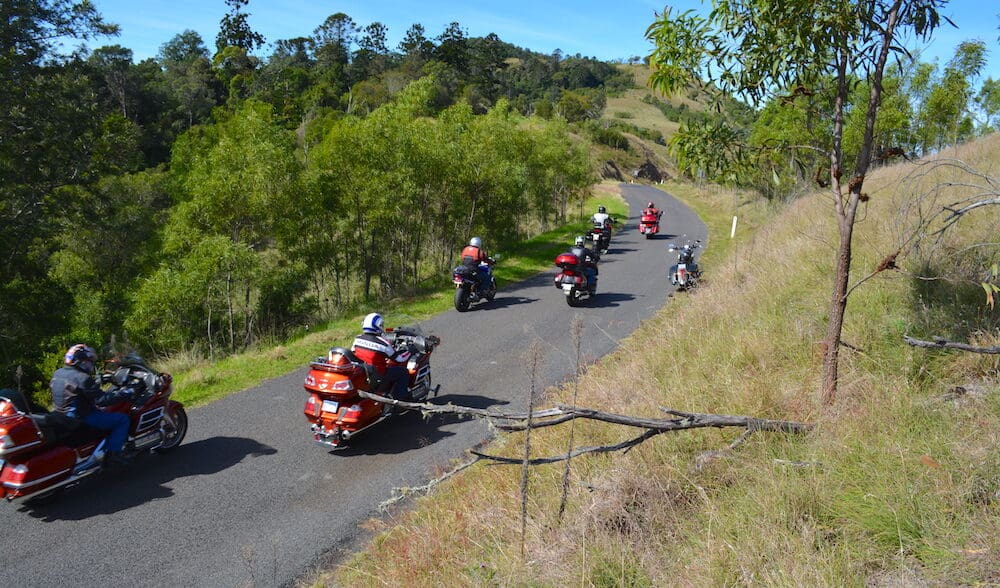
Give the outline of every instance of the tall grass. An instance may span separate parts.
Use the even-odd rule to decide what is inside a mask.
[[[591,367],[579,383],[577,403],[635,415],[664,416],[659,407],[815,422],[815,432],[803,437],[757,432],[733,450],[725,449],[739,432],[702,430],[659,436],[624,455],[575,458],[566,512],[559,520],[563,467],[537,467],[532,476],[525,558],[519,556],[519,469],[482,463],[443,483],[362,552],[316,583],[350,585],[376,580],[386,585],[703,586],[757,584],[791,586],[1000,584],[1000,390],[996,359],[910,348],[901,340],[904,333],[976,334],[986,344],[998,344],[998,312],[947,289],[931,297],[913,276],[927,268],[917,258],[900,258],[901,270],[882,273],[853,291],[847,310],[840,396],[832,408],[821,405],[818,388],[836,238],[828,194],[818,194],[777,208],[720,190],[670,184],[669,190],[693,204],[710,226],[710,245],[701,261],[708,279],[696,293],[678,295],[612,354]],[[853,279],[860,280],[901,244],[901,187],[914,168],[907,164],[874,172],[867,182],[871,195],[857,228]],[[996,235],[999,215],[989,210],[948,238],[950,247]],[[608,425],[578,424],[574,437],[585,445],[618,442],[629,433]],[[1000,134],[962,149],[960,156],[982,168],[997,165]],[[532,436],[533,456],[564,454],[568,429],[551,428]],[[488,452],[516,456],[524,438],[515,434],[498,437]],[[549,402],[570,402],[572,388],[549,390]],[[745,229],[730,242],[728,229],[735,209]]]

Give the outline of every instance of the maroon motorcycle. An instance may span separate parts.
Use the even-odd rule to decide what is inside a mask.
[[[22,394],[13,390],[0,390],[0,495],[10,501],[26,497],[41,500],[53,497],[67,486],[102,471],[105,467],[107,432],[92,428],[58,413],[33,412]],[[107,363],[111,370],[101,374],[100,381],[110,385],[112,403],[101,409],[128,415],[131,421],[128,438],[124,448],[125,455],[134,455],[146,450],[163,453],[176,449],[187,433],[188,419],[182,404],[169,398],[173,392],[171,374],[155,372],[138,355],[130,354]]]

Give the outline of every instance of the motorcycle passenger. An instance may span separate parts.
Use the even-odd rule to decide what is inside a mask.
[[[109,432],[107,439],[107,463],[121,466],[130,464],[130,460],[123,455],[124,444],[127,439],[130,422],[129,416],[121,413],[106,412],[99,409],[97,405],[122,395],[122,392],[104,392],[95,378],[97,355],[92,348],[83,344],[77,344],[69,348],[64,358],[65,365],[54,372],[50,382],[50,386],[55,413],[66,419],[70,419],[68,425],[74,429],[81,423],[100,430]]]
[[[485,291],[492,288],[496,288],[491,268],[497,262],[487,254],[482,245],[482,240],[478,237],[472,237],[468,245],[464,247],[461,253],[461,263],[467,266],[474,267],[477,273],[477,277],[481,291]]]
[[[570,250],[571,253],[579,258],[584,273],[588,281],[588,289],[593,294],[596,290],[596,278],[598,274],[597,265],[597,261],[599,261],[599,255],[585,246],[585,240],[583,236],[577,236],[574,245]]]
[[[378,393],[389,391],[392,398],[403,401],[412,401],[408,388],[408,381],[409,377],[405,365],[390,365],[389,361],[405,363],[409,354],[405,351],[397,352],[391,344],[383,337],[384,331],[384,319],[379,313],[370,313],[362,321],[362,334],[356,337],[352,345],[352,352],[362,361],[374,367],[379,379]]]

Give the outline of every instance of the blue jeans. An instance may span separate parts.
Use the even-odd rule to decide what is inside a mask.
[[[120,413],[105,412],[98,410],[94,410],[82,419],[85,424],[94,428],[110,432],[107,439],[107,443],[108,451],[112,453],[119,453],[123,450],[124,444],[127,438],[130,424],[130,419],[127,415]]]
[[[382,375],[382,383],[380,388],[384,390],[391,390],[391,397],[397,400],[408,401],[412,400],[409,395],[408,386],[409,374],[404,366],[388,366],[384,375]]]

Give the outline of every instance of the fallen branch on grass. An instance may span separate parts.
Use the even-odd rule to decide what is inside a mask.
[[[617,444],[576,448],[564,455],[536,458],[527,461],[531,466],[560,462],[584,454],[626,451],[659,434],[676,431],[701,428],[743,427],[745,431],[738,441],[742,441],[749,434],[759,431],[766,431],[802,434],[812,429],[813,425],[808,423],[765,419],[743,416],[684,412],[666,408],[660,409],[679,418],[669,419],[639,418],[580,407],[562,406],[525,413],[504,413],[462,406],[399,401],[359,390],[361,396],[402,408],[419,411],[426,414],[456,414],[498,421],[497,428],[508,431],[521,431],[552,426],[580,418],[646,429],[642,434]],[[524,459],[495,456],[472,450],[472,455],[501,463],[524,464]]]
[[[912,338],[908,336],[904,336],[904,341],[912,346],[925,348],[944,349],[955,349],[974,353],[993,354],[1000,354],[1000,346],[983,347],[979,347],[963,343],[948,341],[939,337],[935,337],[933,341],[920,340]]]

